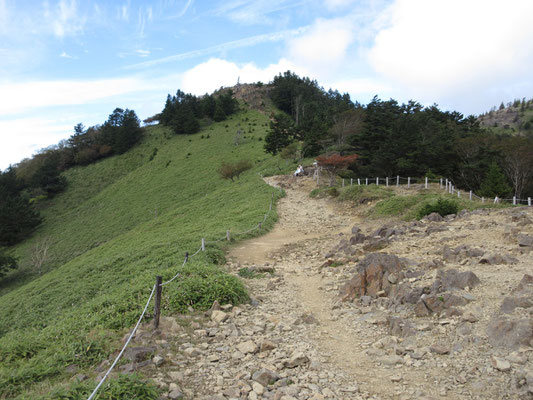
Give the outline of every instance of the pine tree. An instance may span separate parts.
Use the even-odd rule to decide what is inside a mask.
[[[490,166],[480,188],[480,194],[485,197],[503,197],[511,193],[511,189],[504,174],[499,166],[495,161]]]

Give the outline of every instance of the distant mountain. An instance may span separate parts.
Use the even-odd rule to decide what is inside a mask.
[[[527,136],[533,136],[533,99],[527,100],[525,98],[521,100],[517,99],[504,105],[503,101],[497,110],[495,106],[488,112],[479,116],[478,119],[482,127],[488,128],[495,133],[504,134],[517,134]]]

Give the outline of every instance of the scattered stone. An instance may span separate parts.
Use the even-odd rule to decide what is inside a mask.
[[[249,340],[244,342],[240,343],[236,346],[238,350],[244,354],[255,353],[258,351],[258,346],[251,340]]]
[[[168,394],[168,398],[172,400],[176,400],[183,399],[183,394],[179,389],[175,389]]]
[[[286,368],[293,368],[307,364],[311,361],[309,359],[304,353],[300,352],[297,352],[293,353],[290,359],[285,361],[283,363]]]
[[[155,355],[152,360],[153,364],[157,367],[162,366],[160,365],[164,364],[165,360],[162,356],[158,355]]]
[[[517,237],[518,241],[518,245],[521,247],[529,247],[533,246],[533,237],[525,234],[518,234]]]
[[[492,355],[491,359],[491,363],[493,367],[500,371],[505,372],[510,371],[511,367],[510,363],[506,360]]]
[[[268,369],[264,368],[258,371],[257,371],[252,375],[252,379],[265,387],[274,383],[281,378],[280,377],[277,373],[276,373]]]
[[[147,347],[141,346],[143,347],[130,347],[125,350],[124,354],[124,358],[133,362],[140,362],[145,360],[149,357],[156,351],[156,347],[152,346]]]
[[[219,310],[213,310],[211,314],[211,320],[218,324],[219,324],[227,320],[229,316],[228,314],[223,311]]]
[[[441,355],[449,354],[450,350],[449,348],[441,344],[437,343],[433,344],[429,348],[432,353],[433,353]]]

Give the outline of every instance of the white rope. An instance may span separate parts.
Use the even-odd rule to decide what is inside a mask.
[[[194,257],[195,256],[201,251],[202,251],[202,247],[200,247],[194,254],[189,257],[190,258]]]
[[[139,326],[144,316],[148,306],[152,298],[156,288],[156,285],[154,285],[148,300],[140,317],[136,325],[126,342],[122,349],[104,376],[94,390],[88,399],[88,400],[92,400],[101,386],[104,382],[121,357],[131,340]]]
[[[188,257],[186,257],[181,267],[178,271],[174,277],[167,281],[163,283],[161,283],[161,286],[164,286],[170,283],[174,280],[179,276],[181,271],[187,262],[188,261]]]

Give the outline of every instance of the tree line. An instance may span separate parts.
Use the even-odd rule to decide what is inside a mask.
[[[168,95],[165,104],[164,108],[161,113],[152,119],[157,120],[164,125],[170,127],[175,134],[194,134],[200,130],[202,119],[211,120],[218,122],[222,121],[238,110],[238,101],[234,99],[232,89],[221,90],[217,95],[211,94],[198,97],[191,94],[187,94],[178,89],[175,96]]]
[[[271,99],[282,112],[272,115],[269,131],[265,139],[265,151],[276,154],[299,142],[303,156],[314,157],[323,154],[358,155],[357,161],[352,164],[347,176],[389,177],[396,176],[439,176],[452,179],[457,187],[473,191],[486,197],[515,195],[519,198],[533,195],[533,141],[531,137],[506,134],[495,134],[481,127],[476,116],[466,116],[456,111],[442,111],[435,105],[425,107],[413,100],[401,105],[394,99],[384,101],[375,96],[366,106],[351,100],[349,95],[321,88],[315,81],[299,77],[289,71],[277,76],[271,83]]]
[[[34,205],[40,199],[51,198],[66,188],[67,184],[66,179],[61,173],[67,169],[77,165],[85,165],[115,154],[122,154],[137,143],[143,135],[139,119],[133,110],[116,108],[104,123],[87,129],[80,123],[74,127],[74,133],[70,138],[42,150],[32,157],[24,160],[0,173],[0,278],[2,273],[16,265],[16,260],[6,255],[2,247],[14,245],[29,236],[42,220]]]

